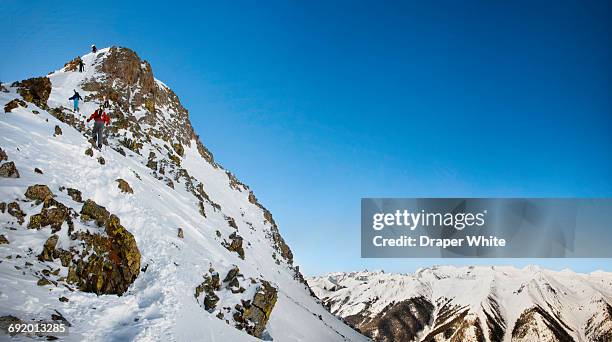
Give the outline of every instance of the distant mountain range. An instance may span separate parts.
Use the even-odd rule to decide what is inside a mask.
[[[307,280],[312,290],[333,314],[340,317],[357,330],[377,341],[580,341],[612,342],[612,273],[598,271],[588,274],[580,274],[567,270],[557,272],[531,266],[521,269],[510,267],[485,266],[460,267],[441,266],[422,269],[412,274],[389,274],[382,272],[333,273]]]

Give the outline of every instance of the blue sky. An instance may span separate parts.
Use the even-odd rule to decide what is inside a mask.
[[[431,264],[501,263],[521,266],[530,262],[557,269],[568,267],[581,271],[610,268],[611,260],[409,260],[359,259],[359,206],[361,197],[488,197],[611,197],[612,191],[612,4],[608,1],[516,1],[509,4],[495,1],[387,2],[299,2],[295,1],[211,3],[170,5],[166,2],[117,2],[33,1],[26,6],[15,0],[2,2],[0,80],[8,81],[46,74],[77,55],[86,53],[90,44],[128,46],[152,64],[156,76],[173,89],[190,112],[196,131],[222,164],[255,190],[257,196],[273,213],[303,270],[308,274],[369,268],[405,272]]]

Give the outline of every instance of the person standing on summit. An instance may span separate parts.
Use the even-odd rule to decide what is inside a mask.
[[[92,132],[95,143],[98,149],[101,149],[103,140],[104,127],[110,124],[110,119],[108,115],[104,111],[102,107],[100,107],[87,119],[87,123],[94,119],[94,126]]]
[[[79,93],[75,90],[73,90],[74,92],[73,96],[72,96],[68,99],[73,101],[73,108],[75,112],[79,112],[79,100],[83,100]]]
[[[78,62],[79,72],[81,72],[81,74],[84,70],[84,64],[82,60],[82,59],[79,58]]]

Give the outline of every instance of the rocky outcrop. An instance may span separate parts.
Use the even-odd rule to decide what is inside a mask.
[[[97,66],[97,71],[104,73],[106,77],[102,79],[92,79],[83,85],[83,89],[93,93],[85,100],[101,102],[106,96],[114,105],[111,111],[111,115],[118,123],[109,129],[125,128],[129,129],[134,137],[131,144],[135,147],[147,139],[140,125],[141,122],[151,126],[147,133],[169,143],[181,157],[184,152],[183,146],[191,146],[194,139],[201,156],[214,165],[212,154],[201,144],[188,118],[188,112],[181,104],[175,93],[167,87],[160,83],[155,81],[152,69],[149,63],[143,60],[132,50],[121,47],[111,47],[107,52],[98,56],[100,62]],[[158,108],[163,108],[174,113],[173,118],[164,121],[163,125],[158,125]],[[141,110],[145,110],[148,114],[138,121],[131,113]]]
[[[25,220],[24,221],[25,214],[21,209],[18,203],[16,202],[12,202],[7,205],[7,210],[8,214],[16,218],[19,224],[23,224]]]
[[[5,104],[4,109],[5,113],[9,113],[12,112],[13,109],[15,109],[20,106],[25,108],[27,105],[24,100],[18,99],[14,99]]]
[[[236,322],[239,329],[243,329],[252,336],[261,337],[278,298],[277,289],[272,286],[269,282],[262,280],[253,298],[249,301],[243,301],[241,306],[238,306],[236,311],[233,317]]]
[[[523,312],[516,322],[512,331],[512,336],[511,341],[536,341],[546,342],[569,341],[575,341],[568,333],[563,325],[556,318],[552,316],[539,306],[536,306]]]
[[[49,188],[45,185],[38,184],[28,187],[28,188],[25,193],[25,197],[31,200],[37,201],[38,202],[42,202],[48,199],[53,197],[53,195]]]
[[[79,56],[77,56],[77,57],[70,61],[64,64],[64,71],[69,72],[79,71],[78,70],[78,68],[81,61],[81,57]]]
[[[210,311],[214,310],[216,306],[219,299],[215,292],[220,290],[220,279],[219,275],[212,267],[209,271],[209,274],[204,275],[204,280],[201,284],[196,287],[195,292],[195,298],[202,301],[201,302],[204,306],[205,310]],[[200,299],[201,294],[205,294],[204,295],[203,299]]]
[[[133,194],[133,190],[130,186],[128,182],[122,179],[117,179],[116,182],[118,182],[118,188],[122,191],[120,192],[126,193]]]
[[[597,313],[587,321],[585,328],[585,333],[588,340],[595,342],[603,342],[612,341],[612,306],[602,299],[600,299],[595,301],[598,309]]]
[[[99,226],[104,228],[105,235],[101,234],[79,233],[78,238],[85,242],[86,250],[92,252],[87,257],[76,261],[76,265],[69,267],[68,280],[77,284],[81,290],[101,294],[123,294],[140,273],[140,253],[133,235],[122,226],[118,217],[111,214],[103,207],[88,199],[81,209],[81,219],[85,221],[94,221]]]
[[[270,232],[270,236],[276,248],[280,253],[282,257],[286,260],[289,265],[293,265],[293,255],[291,250],[284,240],[280,233],[277,225],[273,218],[272,214],[269,210],[259,203],[252,191],[250,191],[248,199],[250,203],[251,203],[262,209],[265,221],[269,222],[271,226]]]
[[[416,297],[397,303],[393,303],[372,318],[366,315],[358,314],[346,317],[346,322],[357,329],[361,333],[372,338],[376,341],[410,341],[415,339],[418,333],[422,331],[424,327],[428,325],[432,318],[434,306],[426,299],[422,297]]]
[[[41,253],[37,258],[41,261],[53,261],[53,253],[57,244],[59,238],[58,235],[53,234],[53,235],[48,238],[45,243],[43,247],[43,251]]]
[[[51,83],[48,77],[37,77],[13,83],[12,86],[17,86],[17,91],[22,97],[25,101],[30,102],[35,104],[39,107],[44,109],[48,108],[47,101],[51,92]]]
[[[53,200],[51,196],[45,198],[43,206],[40,213],[32,215],[28,224],[28,229],[39,229],[50,226],[53,233],[60,231],[64,223],[67,223],[69,235],[73,231],[74,225],[71,215],[75,211],[70,209],[63,204],[54,200]]]
[[[7,178],[20,178],[20,175],[14,163],[15,162],[6,162],[1,165],[0,166],[0,177]]]
[[[83,202],[82,195],[81,191],[78,190],[73,188],[67,188],[66,190],[68,195],[75,201],[78,202],[82,203]]]
[[[230,251],[235,252],[238,254],[241,259],[245,259],[245,253],[243,247],[243,238],[234,232],[229,236],[231,242],[227,243],[226,241],[223,245]]]

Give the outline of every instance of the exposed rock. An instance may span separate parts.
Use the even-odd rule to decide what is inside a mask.
[[[100,156],[98,159],[99,164],[104,165],[105,165],[105,160],[104,158]]]
[[[373,317],[363,316],[359,314],[346,317],[346,322],[357,329],[361,333],[372,338],[376,341],[405,341],[414,340],[422,329],[429,324],[432,318],[434,307],[429,301],[422,297],[417,297],[397,303],[391,303],[377,315]],[[366,305],[371,305],[367,302]]]
[[[8,157],[5,151],[0,148],[0,162],[7,160],[8,160]]]
[[[238,228],[234,219],[234,218],[227,216],[225,218],[228,223],[229,226],[235,229],[239,229]]]
[[[8,213],[12,216],[16,218],[19,224],[23,224],[24,222],[25,213],[22,211],[18,203],[16,202],[12,202],[8,204]]]
[[[233,282],[237,278],[239,274],[239,270],[238,266],[234,266],[233,268],[229,270],[226,276],[223,281],[225,283],[229,283]]]
[[[104,226],[110,217],[110,213],[103,207],[97,204],[93,201],[88,199],[84,204],[82,208],[80,213],[81,215],[81,219],[85,221],[91,220],[95,220],[98,226]]]
[[[0,245],[3,244],[9,244],[9,242],[7,238],[6,239],[5,235],[0,235]]]
[[[116,180],[118,183],[118,188],[124,193],[128,193],[133,194],[133,190],[130,186],[128,182],[122,179],[118,179]]]
[[[69,72],[71,72],[78,71],[79,63],[80,61],[81,63],[81,58],[78,56],[72,60],[68,62],[64,65],[64,71]]]
[[[524,311],[516,322],[512,331],[512,341],[530,341],[534,340],[545,341],[573,341],[573,338],[569,335],[561,324],[552,316],[539,306],[534,307]],[[551,336],[551,339],[547,340],[540,339],[544,335]],[[541,330],[546,328],[546,331]]]
[[[92,157],[93,157],[93,152],[92,148],[87,148],[85,151],[85,155]]]
[[[69,233],[73,228],[73,223],[70,214],[70,210],[65,205],[50,198],[47,198],[40,213],[31,216],[28,224],[28,228],[33,229],[39,229],[50,225],[52,232],[56,232],[60,230],[64,222],[67,222],[69,227]]]
[[[83,202],[82,198],[82,194],[81,191],[78,190],[73,188],[68,188],[66,189],[69,196],[75,201],[81,203]]]
[[[79,233],[78,238],[86,243],[86,250],[94,252],[79,259],[69,267],[67,281],[76,284],[83,291],[91,292],[99,294],[123,294],[137,277],[140,271],[140,262],[141,256],[134,238],[120,223],[119,218],[113,214],[109,216],[108,211],[91,200],[87,200],[81,212],[81,217],[94,220],[99,224],[103,222],[106,235],[85,233]]]
[[[13,111],[12,110],[20,106],[25,108],[27,105],[23,100],[19,99],[14,99],[10,101],[4,106],[4,109],[5,113],[9,113]]]
[[[293,255],[291,250],[284,240],[280,233],[277,225],[273,218],[272,214],[269,210],[259,203],[252,191],[250,191],[248,198],[249,202],[259,207],[263,212],[264,220],[271,224],[270,234],[276,248],[280,253],[283,258],[291,265],[293,264]]]
[[[207,311],[211,311],[215,308],[219,298],[214,291],[220,290],[220,281],[219,274],[213,270],[211,270],[210,275],[208,274],[204,276],[204,281],[200,285],[196,287],[195,292],[195,298],[198,299],[203,292],[205,295],[203,301],[204,307]]]
[[[236,321],[242,321],[245,323],[238,323],[246,332],[253,336],[260,338],[265,328],[278,297],[276,288],[268,282],[262,279],[261,284],[250,303],[243,306],[244,308],[242,314],[238,313],[239,319]]]
[[[0,177],[9,178],[19,178],[20,176],[18,171],[13,161],[10,162],[6,162],[1,165],[0,166]]]
[[[53,256],[58,240],[58,235],[52,234],[46,241],[43,247],[43,251],[41,253],[37,258],[41,261],[53,261]]]
[[[178,228],[178,232],[177,236],[182,239],[184,238],[184,233],[182,228]]]
[[[176,152],[180,157],[183,157],[184,155],[184,149],[181,143],[174,143],[176,144],[172,144],[172,146]]]
[[[60,302],[68,302],[69,300],[69,299],[63,296],[58,298]]]
[[[40,286],[52,285],[52,282],[47,279],[48,278],[43,277],[38,280],[37,285]]]
[[[44,201],[53,197],[53,193],[50,190],[46,185],[37,184],[32,186],[29,186],[25,193],[25,197],[31,200],[37,201],[37,203],[43,202]]]
[[[242,245],[243,243],[243,238],[240,236],[235,233],[237,232],[233,232],[229,237],[231,239],[231,243],[227,244],[226,242],[224,245],[229,251],[236,252],[242,260],[246,257],[245,256],[244,250]]]
[[[588,320],[585,327],[585,333],[588,341],[601,342],[612,341],[612,306],[602,299],[596,300],[597,312],[590,318]]]
[[[48,77],[39,77],[37,78],[33,78],[14,83],[18,87],[17,91],[23,98],[26,102],[31,102],[44,109],[48,108],[47,101],[51,91],[51,83]]]
[[[9,335],[12,336],[19,334],[18,332],[9,332],[9,327],[18,324],[20,324],[27,323],[14,316],[10,315],[5,315],[7,316],[1,316],[0,319],[0,330]]]
[[[37,168],[36,169],[35,167],[34,172],[39,174],[43,174],[43,171],[41,169]]]
[[[60,125],[56,125],[54,129],[54,135],[57,136],[62,135],[62,131],[60,127],[58,126]]]

